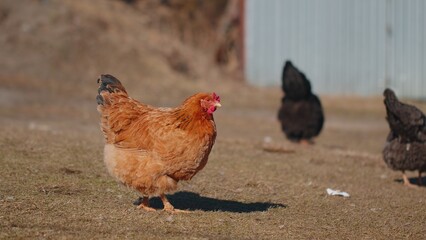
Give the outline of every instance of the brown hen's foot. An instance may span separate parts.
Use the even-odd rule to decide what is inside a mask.
[[[149,198],[147,197],[143,197],[143,200],[141,204],[136,208],[141,209],[142,209],[149,212],[154,212],[157,210],[149,206]]]
[[[408,187],[413,188],[417,188],[418,186],[411,183],[410,182],[408,178],[405,173],[404,171],[403,174],[403,184]]]
[[[164,194],[160,195],[160,197],[162,201],[164,206],[163,210],[167,212],[174,213],[190,213],[190,211],[183,210],[177,209],[176,210],[173,206],[168,200]]]
[[[149,212],[153,212],[157,211],[157,210],[151,207],[145,206],[141,204],[142,205],[140,205],[136,208],[141,209],[142,209]]]
[[[166,207],[162,210],[173,214],[182,213],[191,213],[191,211],[178,209],[173,208],[175,207],[167,208]]]

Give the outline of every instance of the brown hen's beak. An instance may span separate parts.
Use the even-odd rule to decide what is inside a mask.
[[[213,105],[216,107],[221,107],[222,105],[218,102],[217,102]]]

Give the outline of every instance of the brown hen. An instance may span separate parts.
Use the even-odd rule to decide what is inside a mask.
[[[119,80],[110,75],[103,75],[97,80],[100,84],[97,97],[98,109],[101,115],[101,128],[104,134],[106,142],[104,150],[104,161],[110,174],[120,182],[139,191],[143,196],[143,200],[139,207],[148,211],[156,211],[148,205],[151,196],[159,196],[163,202],[165,211],[176,212],[181,212],[181,210],[175,209],[164,194],[176,191],[179,180],[189,180],[199,171],[205,167],[216,137],[216,128],[213,116],[213,112],[220,106],[220,98],[216,94],[198,93],[186,99],[181,106],[174,108],[156,108],[139,102],[129,97],[125,89]]]

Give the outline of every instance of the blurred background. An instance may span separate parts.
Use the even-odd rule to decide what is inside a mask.
[[[93,95],[93,82],[99,74],[108,72],[117,76],[133,89],[144,89],[162,103],[178,92],[192,93],[197,88],[207,88],[212,85],[228,85],[237,82],[254,86],[279,86],[282,66],[285,60],[289,59],[305,72],[312,83],[315,91],[320,94],[374,96],[380,95],[385,87],[392,87],[400,96],[421,99],[425,96],[426,83],[423,79],[426,69],[425,18],[426,4],[423,0],[404,1],[384,0],[373,1],[331,0],[314,1],[280,0],[263,1],[247,0],[99,0],[89,1],[47,0],[2,0],[0,4],[0,88],[24,88],[73,96],[86,97]],[[167,89],[174,89],[166,95],[160,94]]]

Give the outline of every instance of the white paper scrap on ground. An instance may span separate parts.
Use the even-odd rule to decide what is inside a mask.
[[[343,192],[339,190],[335,190],[328,188],[326,190],[328,194],[328,195],[337,196],[350,197],[350,196],[347,192]]]

